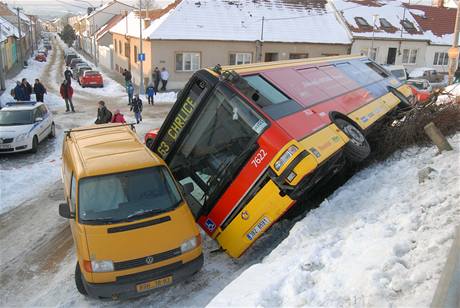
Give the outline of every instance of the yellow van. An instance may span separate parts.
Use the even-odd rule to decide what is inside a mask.
[[[174,180],[164,161],[150,151],[140,142],[135,133],[128,125],[108,124],[74,129],[66,132],[63,144],[62,156],[63,162],[62,173],[66,202],[59,205],[59,214],[63,217],[69,219],[78,259],[75,271],[75,282],[79,292],[92,297],[117,299],[139,296],[149,291],[175,283],[199,271],[203,264],[203,258],[200,233],[183,195],[189,187],[187,185],[181,186]]]

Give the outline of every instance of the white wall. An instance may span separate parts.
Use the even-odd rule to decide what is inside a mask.
[[[444,65],[433,65],[434,57],[436,52],[447,52],[448,50],[451,46],[439,45],[430,45],[427,47],[427,51],[425,57],[427,65],[425,66],[435,68],[437,71],[442,72],[448,72],[448,65],[442,66]]]
[[[385,40],[374,40],[373,46],[377,49],[377,53],[376,62],[380,64],[386,64],[387,61],[388,51],[389,48],[400,48],[401,52],[401,56],[397,54],[396,59],[395,65],[404,65],[409,72],[418,67],[423,67],[427,66],[426,60],[426,56],[428,43],[424,41],[404,41],[401,43],[401,47],[399,47],[399,41]],[[372,40],[362,39],[355,39],[352,45],[351,54],[360,54],[361,50],[371,48],[372,44]],[[417,56],[415,64],[402,64],[402,53],[403,49],[417,49]],[[433,60],[431,59],[431,65]]]
[[[112,46],[108,47],[104,46],[98,46],[98,54],[99,65],[111,70],[113,69],[113,54],[112,56],[113,51]]]
[[[91,34],[98,30],[103,26],[111,19],[116,15],[124,14],[126,10],[129,14],[133,8],[125,4],[116,2],[99,12],[94,14],[94,15],[87,19],[88,23],[88,28]]]

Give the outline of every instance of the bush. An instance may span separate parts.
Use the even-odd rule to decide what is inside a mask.
[[[418,104],[409,110],[403,111],[383,123],[368,136],[372,151],[370,161],[383,160],[387,158],[395,152],[413,146],[428,146],[433,144],[425,133],[424,128],[428,123],[433,122],[446,137],[454,134],[460,130],[460,104],[455,104],[437,105],[435,96],[430,104]]]

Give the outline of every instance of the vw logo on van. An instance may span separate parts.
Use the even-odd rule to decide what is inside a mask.
[[[241,214],[241,218],[244,220],[248,220],[249,218],[249,213],[247,211],[243,211]]]
[[[154,258],[151,256],[148,257],[147,256],[145,260],[147,264],[152,264],[154,262]]]

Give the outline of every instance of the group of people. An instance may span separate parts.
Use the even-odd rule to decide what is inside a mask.
[[[48,92],[44,86],[39,79],[35,79],[35,83],[32,87],[25,77],[21,81],[17,81],[15,88],[11,92],[11,94],[16,101],[31,101],[31,94],[35,94],[37,102],[44,102],[44,95]]]
[[[114,114],[107,108],[104,101],[99,101],[98,106],[97,117],[94,124],[118,123],[126,123],[124,116],[119,109],[116,109]],[[133,100],[131,106],[130,111],[133,111],[136,119],[137,125],[142,121],[142,112],[143,108],[142,101],[139,97],[139,95],[136,95]]]
[[[135,101],[139,100],[139,95],[137,94],[135,99],[134,94],[134,86],[132,82],[132,76],[131,72],[126,69],[125,69],[123,73],[123,75],[125,79],[125,83],[126,89],[128,96],[128,105],[132,107],[134,99]],[[146,93],[148,100],[148,104],[154,105],[154,96],[158,91],[157,89],[158,85],[157,83],[155,87],[151,82],[147,87],[146,89]],[[164,85],[166,90],[167,79],[165,84]]]

